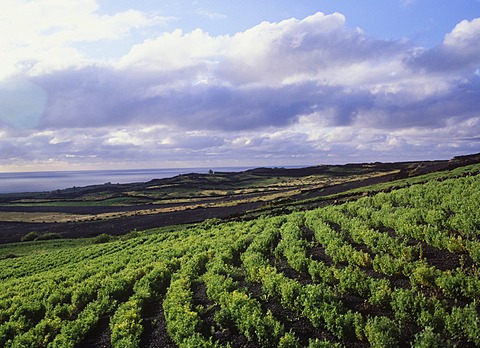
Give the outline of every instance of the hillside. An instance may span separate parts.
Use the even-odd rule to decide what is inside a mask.
[[[450,160],[424,163],[370,164],[321,168],[332,184],[314,188],[310,182],[294,193],[276,198],[278,202],[260,201],[255,209],[227,220],[211,219],[195,224],[179,225],[129,233],[119,237],[101,235],[91,239],[66,239],[0,245],[0,346],[9,347],[372,347],[480,347],[480,239],[480,166],[477,155]],[[269,193],[291,192],[292,187],[264,184],[275,173],[275,183],[315,176],[315,170],[291,172],[285,169],[258,169],[248,173],[215,175],[245,177],[244,190],[259,188],[262,181]],[[20,203],[17,198],[5,202],[5,209],[15,203],[26,209],[52,208],[60,197],[34,197]],[[203,182],[200,190],[212,184],[212,177],[192,174],[172,181]],[[144,187],[168,185],[167,181],[156,181]],[[80,202],[80,196],[67,198],[72,202]],[[350,180],[336,182],[342,174]],[[241,193],[256,198],[252,191]],[[330,174],[340,169],[340,175]]]
[[[324,205],[325,201],[334,196],[341,200],[361,194],[362,187],[383,183],[387,186],[396,180],[412,178],[480,162],[480,154],[439,161],[388,163],[365,163],[341,165],[325,165],[296,169],[274,168],[259,168],[243,172],[200,174],[194,173],[142,183],[120,184],[106,184],[44,192],[0,195],[0,243],[17,242],[29,232],[43,233],[56,233],[63,237],[89,237],[105,233],[119,235],[138,230],[198,222],[211,218],[231,219],[247,215],[253,216],[274,211],[287,212],[295,205],[297,210],[307,199],[309,207]],[[360,189],[360,193],[350,193],[354,189]]]

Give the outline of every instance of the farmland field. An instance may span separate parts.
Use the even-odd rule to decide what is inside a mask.
[[[458,175],[449,173],[430,179],[403,181],[400,187],[366,190],[363,197],[308,210],[306,205],[294,206],[289,213],[264,215],[237,221],[206,220],[202,223],[130,233],[120,237],[100,236],[90,239],[39,241],[4,245],[0,247],[0,346],[5,347],[355,347],[473,347],[480,346],[480,165],[471,165]]]

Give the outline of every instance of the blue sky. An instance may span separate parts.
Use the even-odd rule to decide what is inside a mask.
[[[172,18],[162,30],[173,30],[180,27],[185,31],[191,31],[199,27],[213,35],[235,34],[252,27],[263,21],[276,22],[293,17],[298,18],[303,18],[318,12],[330,13],[339,12],[346,16],[346,26],[352,28],[360,28],[371,36],[393,40],[404,39],[412,40],[426,47],[430,47],[438,44],[446,33],[462,20],[472,20],[480,15],[480,1],[474,0],[456,0],[454,7],[450,0],[344,0],[307,0],[289,1],[281,0],[247,1],[243,2],[233,1],[190,1],[182,0],[161,2],[149,1],[139,1],[135,3],[135,8],[146,12],[156,12]],[[101,13],[110,13],[127,9],[132,6],[132,1],[114,1],[104,0],[99,2]]]
[[[4,33],[0,42],[0,171],[54,170],[69,169],[218,166],[271,166],[448,158],[480,151],[480,0],[444,0],[272,1],[182,1],[36,0],[4,0],[0,5],[0,29]]]

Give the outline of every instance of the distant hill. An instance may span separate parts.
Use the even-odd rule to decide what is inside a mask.
[[[230,219],[252,218],[261,214],[278,214],[294,210],[311,208],[358,197],[367,193],[399,187],[427,174],[439,173],[480,163],[480,153],[464,156],[458,156],[449,160],[382,163],[356,163],[341,165],[323,165],[301,168],[258,168],[240,172],[218,172],[206,174],[191,173],[163,179],[156,179],[142,183],[118,184],[103,184],[71,188],[49,192],[9,194],[0,194],[0,243],[19,240],[27,232],[54,232],[66,237],[94,236],[102,233],[123,234],[135,229],[139,230],[172,225],[200,222],[210,218]]]

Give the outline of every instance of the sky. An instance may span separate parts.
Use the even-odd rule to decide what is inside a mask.
[[[454,156],[480,152],[480,0],[399,0],[276,0],[248,1],[60,0],[1,0],[0,8],[0,172],[58,170],[249,166],[281,166],[356,163],[360,162],[447,159]]]

